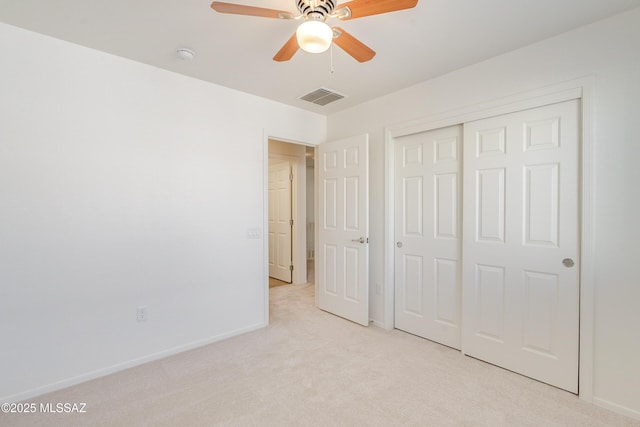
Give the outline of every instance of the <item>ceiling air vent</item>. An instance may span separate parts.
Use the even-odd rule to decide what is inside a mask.
[[[337,93],[328,89],[320,88],[300,97],[299,99],[313,103],[322,106],[324,106],[330,103],[341,99],[345,97],[345,96]]]

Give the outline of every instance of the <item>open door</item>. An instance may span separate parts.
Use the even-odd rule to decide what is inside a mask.
[[[318,225],[316,263],[316,278],[319,308],[365,326],[369,324],[368,241],[369,224],[368,209],[368,134],[318,145],[317,167],[318,175]]]
[[[269,233],[269,276],[287,283],[292,283],[292,225],[291,180],[292,175],[290,163],[286,161],[269,164],[269,211],[268,215]]]

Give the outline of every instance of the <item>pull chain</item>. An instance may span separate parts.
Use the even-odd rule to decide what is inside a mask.
[[[330,46],[330,74],[333,76],[335,72],[335,70],[333,64],[333,41]]]

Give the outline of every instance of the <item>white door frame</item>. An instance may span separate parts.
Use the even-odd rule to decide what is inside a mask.
[[[291,251],[294,268],[292,279],[292,284],[303,284],[307,282],[306,229],[306,156],[298,156],[276,152],[268,153],[268,159],[283,160],[290,162],[293,176],[293,181],[291,189],[292,199],[292,218],[294,221],[292,232],[292,247]],[[276,138],[271,137],[270,140],[278,142],[306,147],[308,145],[295,142],[291,142]]]
[[[580,238],[581,265],[580,270],[580,311],[579,398],[593,402],[594,318],[594,258],[592,245],[594,208],[593,181],[594,168],[592,120],[593,77],[588,77],[470,106],[385,128],[385,246],[384,265],[385,269],[384,282],[384,328],[394,329],[394,208],[395,204],[394,185],[394,162],[395,138],[412,134],[519,111],[580,98],[582,106],[581,112],[580,175],[580,219],[581,223]]]
[[[304,192],[306,198],[306,187],[296,177],[306,180],[306,162],[304,158],[300,163],[295,156],[276,154],[271,157],[288,160],[292,163],[294,176],[294,186],[292,190],[294,207],[293,211],[294,225],[293,233],[298,236],[293,238],[292,247],[292,257],[294,266],[304,264],[304,282],[300,278],[302,269],[294,270],[292,280],[294,284],[306,282],[306,201],[299,201],[300,196],[299,192]],[[268,184],[269,160],[269,140],[309,147],[316,147],[315,144],[298,141],[271,135],[267,130],[263,130],[263,223],[262,227],[263,253],[263,281],[264,325],[269,325],[269,266],[268,215],[269,211]],[[304,221],[296,220],[304,217]]]

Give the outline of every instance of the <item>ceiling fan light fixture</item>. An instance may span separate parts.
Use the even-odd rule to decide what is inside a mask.
[[[333,37],[333,31],[329,25],[322,21],[314,20],[309,20],[302,23],[298,28],[296,32],[296,37],[300,48],[305,51],[311,53],[321,53],[326,51],[330,47]]]

